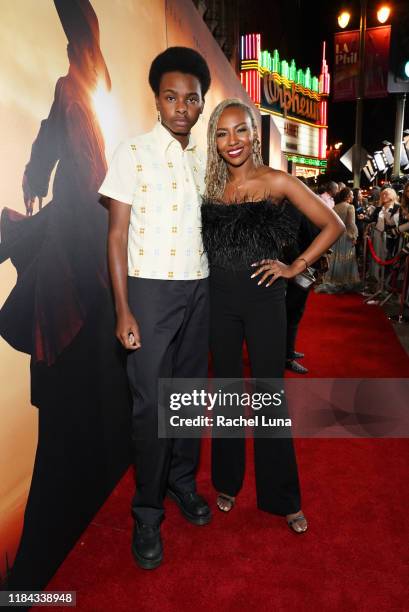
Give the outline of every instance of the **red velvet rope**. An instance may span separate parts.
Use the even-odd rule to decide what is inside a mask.
[[[399,252],[394,258],[387,260],[382,260],[375,252],[371,238],[368,236],[367,241],[368,239],[368,244],[371,256],[375,261],[378,265],[384,266],[391,265],[395,263],[400,259],[401,255]]]

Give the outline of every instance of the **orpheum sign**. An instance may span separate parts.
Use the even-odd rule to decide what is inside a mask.
[[[330,77],[325,55],[326,44],[324,42],[320,76],[314,76],[309,68],[301,69],[292,58],[290,62],[280,57],[279,50],[261,50],[261,34],[246,34],[240,37],[241,83],[255,104],[263,115],[271,114],[272,119],[264,122],[264,126],[270,125],[272,121],[281,133],[281,151],[293,165],[297,173],[312,169],[318,172],[326,168],[327,118],[328,96],[330,92]],[[264,130],[264,142],[268,142],[267,130]]]
[[[302,88],[293,82],[286,82],[274,73],[268,73],[263,76],[262,83],[262,98],[261,105],[281,114],[285,117],[291,117],[300,118],[313,123],[319,123],[320,115],[319,96],[314,94],[315,92],[304,93]]]

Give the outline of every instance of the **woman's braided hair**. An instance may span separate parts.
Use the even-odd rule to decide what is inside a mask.
[[[220,118],[225,109],[231,107],[236,107],[245,110],[250,118],[251,125],[253,130],[253,161],[256,167],[263,166],[263,161],[261,155],[261,145],[256,120],[253,111],[250,106],[235,98],[231,98],[223,101],[217,105],[210,116],[207,135],[207,162],[205,182],[206,186],[205,191],[205,197],[211,199],[221,199],[225,189],[228,174],[226,161],[218,154],[217,147],[216,130]]]

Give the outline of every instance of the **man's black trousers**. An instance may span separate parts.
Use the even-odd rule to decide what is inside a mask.
[[[163,500],[168,487],[180,493],[195,490],[195,474],[199,459],[200,439],[158,439],[158,378],[206,378],[208,363],[208,279],[194,280],[162,280],[128,277],[128,300],[130,308],[140,327],[142,347],[129,355],[127,368],[133,400],[132,434],[134,459],[136,471],[136,490],[132,505],[133,517],[139,521],[150,524],[157,524],[164,517]]]

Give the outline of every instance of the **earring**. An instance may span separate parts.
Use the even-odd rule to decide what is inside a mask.
[[[254,160],[255,158],[256,160],[257,156],[261,155],[261,144],[259,139],[258,136],[256,136],[253,141],[253,145],[252,150]]]
[[[161,114],[159,110],[157,112],[157,118],[158,122],[162,123],[161,122]]]

